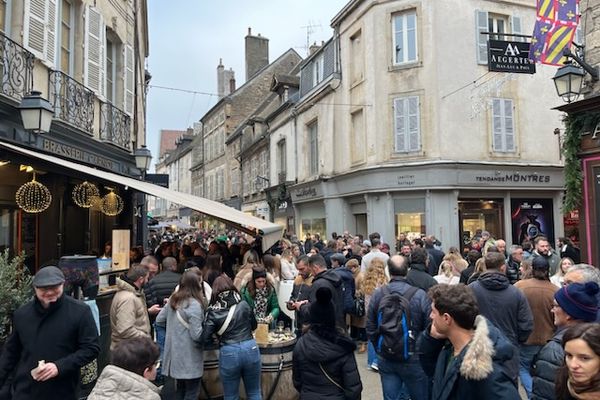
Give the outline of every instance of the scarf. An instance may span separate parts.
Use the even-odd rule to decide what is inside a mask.
[[[567,381],[567,387],[570,394],[573,398],[583,400],[593,400],[600,399],[600,384],[597,380],[594,385],[584,384],[578,384],[569,379]]]
[[[254,313],[257,321],[262,321],[267,317],[268,313],[268,303],[269,291],[266,285],[264,288],[260,289],[257,288],[255,292],[254,307]]]
[[[232,290],[225,290],[217,295],[217,298],[215,302],[209,306],[210,309],[215,310],[228,309],[232,306],[241,302],[241,298],[240,294],[236,291]]]

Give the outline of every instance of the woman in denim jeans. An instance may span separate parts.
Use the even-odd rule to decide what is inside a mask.
[[[229,277],[222,275],[215,279],[212,287],[213,291],[208,309],[202,338],[204,342],[211,342],[214,333],[216,335],[220,346],[219,363],[219,371],[224,393],[224,400],[239,400],[239,383],[242,378],[248,400],[261,400],[261,387],[260,383],[261,369],[260,351],[251,333],[257,328],[257,322],[251,308],[242,298]]]

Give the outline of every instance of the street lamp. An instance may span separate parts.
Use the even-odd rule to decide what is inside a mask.
[[[136,163],[136,167],[142,172],[142,178],[145,179],[145,173],[149,170],[152,157],[151,152],[145,145],[140,146],[142,147],[136,149],[134,153]]]
[[[31,91],[30,93],[24,96],[18,108],[19,108],[21,115],[24,129],[31,132],[41,134],[49,132],[54,114],[54,109],[50,102],[42,97],[40,91]]]
[[[569,49],[565,49],[563,54],[567,59],[564,66],[557,70],[556,74],[553,78],[557,93],[565,102],[570,103],[576,100],[581,93],[582,85],[586,72],[589,73],[593,81],[598,81],[599,77],[598,70],[585,62],[584,59],[573,53]],[[572,61],[569,58],[573,59],[578,65],[574,65]]]

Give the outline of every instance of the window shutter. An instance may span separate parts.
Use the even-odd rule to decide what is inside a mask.
[[[134,111],[134,87],[135,83],[134,81],[135,77],[134,72],[134,52],[133,47],[128,40],[128,43],[124,47],[124,58],[125,64],[123,80],[124,78],[124,110],[127,114],[132,115]]]
[[[503,105],[503,101],[500,99],[492,99],[492,124],[493,146],[493,151],[500,152],[504,151],[503,140],[503,115],[502,111]]]
[[[512,16],[512,33],[515,34],[522,34],[521,19],[520,17],[516,16]],[[515,41],[524,42],[525,40],[524,38],[520,37],[513,37],[512,39]]]
[[[24,7],[24,36],[23,41],[26,47],[36,56],[54,67],[57,43],[56,42],[57,11],[58,4],[56,0],[25,0]]]
[[[85,30],[84,70],[84,84],[94,91],[100,96],[104,96],[106,84],[105,73],[105,28],[102,16],[98,10],[91,6],[86,7]]]
[[[419,97],[410,97],[407,99],[408,103],[408,121],[409,143],[409,151],[418,151],[420,148],[420,134],[419,111]]]
[[[406,151],[406,140],[405,117],[405,98],[394,99],[394,108],[395,130],[395,146],[396,152],[402,152]]]
[[[481,32],[486,32],[489,30],[488,23],[488,12],[484,11],[476,10],[475,12],[476,24],[476,28],[477,60],[478,64],[487,65],[487,45],[488,35],[481,34]]]
[[[509,99],[503,100],[504,106],[504,122],[505,144],[505,152],[515,152],[515,138],[514,129],[513,106],[513,101]]]

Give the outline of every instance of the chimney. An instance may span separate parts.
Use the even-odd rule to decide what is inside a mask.
[[[269,64],[269,40],[259,34],[257,36],[253,36],[250,28],[248,28],[248,33],[245,39],[245,57],[246,81],[249,81],[256,73]]]
[[[230,94],[235,91],[235,75],[234,71],[230,68],[229,70],[225,70],[220,58],[220,62],[217,68],[218,82],[218,95],[220,99]]]
[[[315,41],[309,48],[309,56],[313,54],[319,50],[322,46],[317,44]]]

